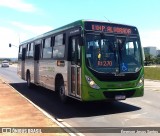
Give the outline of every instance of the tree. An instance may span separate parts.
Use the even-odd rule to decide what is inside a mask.
[[[156,64],[160,64],[160,56],[156,56],[158,57],[155,57],[155,62]]]
[[[154,59],[153,55],[149,54],[145,54],[145,65],[153,64],[154,63]]]

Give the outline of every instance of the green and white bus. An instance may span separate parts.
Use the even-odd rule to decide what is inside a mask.
[[[132,26],[107,22],[86,20],[80,20],[48,32],[23,42],[19,45],[18,66],[18,73],[22,79],[26,80],[29,88],[33,84],[44,87],[53,91],[57,91],[62,101],[65,102],[69,96],[70,97],[82,101],[94,101],[107,100],[111,101],[118,100],[124,100],[127,98],[144,96],[144,75],[143,52],[138,31],[136,27]]]

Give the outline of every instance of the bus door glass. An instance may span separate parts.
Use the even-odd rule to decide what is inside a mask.
[[[35,50],[34,55],[34,81],[35,83],[39,83],[39,66],[40,52],[40,48],[41,44],[37,43],[39,44],[35,44],[35,48],[34,52]]]
[[[79,43],[80,37],[78,36],[74,37],[72,37],[70,38],[71,48],[71,79],[70,77],[71,82],[70,80],[71,86],[71,94],[77,97],[80,97],[81,95],[81,74],[80,59],[80,45]]]

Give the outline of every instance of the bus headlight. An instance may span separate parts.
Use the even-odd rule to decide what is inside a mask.
[[[139,87],[143,85],[144,83],[144,76],[142,76],[137,85],[137,87]]]
[[[101,89],[100,88],[89,76],[85,76],[87,81],[91,88],[97,89]]]

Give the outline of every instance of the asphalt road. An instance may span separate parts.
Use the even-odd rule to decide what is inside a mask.
[[[2,77],[11,85],[18,91],[37,105],[43,109],[51,115],[59,119],[63,122],[65,122],[74,127],[160,127],[160,81],[155,81],[145,80],[145,94],[143,97],[124,100],[125,101],[116,102],[112,104],[104,102],[84,103],[74,100],[70,100],[68,104],[62,104],[54,92],[41,87],[35,87],[31,89],[28,89],[25,81],[21,80],[17,75],[16,69],[15,67],[3,68],[0,67],[0,77]],[[85,133],[85,135],[98,135],[95,133]]]

